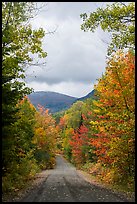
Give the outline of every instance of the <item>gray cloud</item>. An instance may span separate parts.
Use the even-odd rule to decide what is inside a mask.
[[[45,31],[49,30],[51,31],[58,26],[56,32],[52,35],[46,35],[43,42],[43,48],[48,54],[46,61],[47,62],[45,67],[31,67],[27,72],[27,83],[33,85],[37,91],[39,88],[41,83],[46,83],[45,87],[49,89],[49,86],[54,89],[63,91],[67,93],[68,90],[65,90],[67,87],[66,83],[75,85],[75,91],[77,86],[78,95],[81,95],[79,87],[79,83],[85,84],[84,89],[86,86],[89,91],[89,84],[94,84],[97,78],[101,77],[102,74],[105,70],[105,66],[107,45],[101,41],[100,37],[107,36],[104,32],[99,29],[94,33],[88,32],[84,32],[79,28],[82,22],[80,18],[80,14],[84,12],[90,12],[96,9],[98,3],[88,2],[48,2],[48,8],[46,12],[43,11],[39,16],[32,21],[33,28],[44,27]],[[64,91],[61,85],[61,89],[58,87],[65,82]],[[74,86],[71,86],[72,89]]]

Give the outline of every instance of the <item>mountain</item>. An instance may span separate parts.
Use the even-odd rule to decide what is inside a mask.
[[[34,105],[36,109],[38,104],[39,104],[43,106],[45,108],[49,109],[49,112],[54,113],[64,110],[68,109],[71,105],[77,101],[82,100],[82,101],[87,99],[88,98],[94,98],[94,91],[93,89],[90,93],[83,97],[79,98],[74,97],[59,93],[55,92],[51,92],[49,91],[47,92],[43,91],[39,91],[31,93],[28,97],[33,105]]]
[[[90,97],[94,98],[95,96],[94,97],[95,90],[93,90],[85,96],[77,99],[75,100],[79,101],[77,100],[82,100],[82,101],[87,99],[88,98],[92,98]]]
[[[49,112],[53,113],[63,110],[68,109],[74,101],[78,100],[77,99],[76,97],[72,97],[67,95],[54,92],[36,91],[38,92],[34,92],[28,95],[28,97],[33,105],[37,108],[38,103],[39,104],[43,106],[45,108],[49,109]]]

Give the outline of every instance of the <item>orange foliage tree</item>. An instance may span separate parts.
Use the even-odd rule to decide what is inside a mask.
[[[45,110],[43,106],[38,105],[39,112],[38,110],[35,115],[36,122],[35,126],[34,131],[33,143],[36,144],[37,147],[35,153],[36,158],[38,161],[41,167],[45,169],[48,168],[52,168],[55,163],[55,157],[56,143],[56,139],[58,135],[58,133],[57,129],[55,125],[55,121],[52,117],[51,114],[48,113],[48,109]]]
[[[91,121],[91,126],[94,128],[96,132],[91,140],[91,145],[96,146],[96,153],[100,161],[102,160],[104,164],[110,165],[122,177],[123,175],[132,176],[134,173],[134,160],[135,134],[135,97],[135,61],[133,53],[130,52],[126,53],[121,52],[123,51],[119,51],[108,61],[108,65],[105,73],[99,81],[95,88],[99,96],[99,100],[94,102],[95,106],[94,112],[97,116],[95,121]]]
[[[72,148],[72,158],[73,162],[77,164],[77,165],[82,164],[88,159],[88,152],[89,140],[88,136],[87,132],[88,134],[88,129],[85,125],[81,125],[79,129],[74,131],[73,132],[71,139],[70,138],[69,142]]]

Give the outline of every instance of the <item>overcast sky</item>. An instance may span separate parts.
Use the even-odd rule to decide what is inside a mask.
[[[46,66],[32,67],[27,70],[27,77],[26,81],[28,86],[33,88],[35,92],[36,91],[52,91],[61,93],[66,94],[71,96],[80,97],[84,96],[93,90],[95,84],[105,70],[106,62],[107,44],[102,41],[102,39],[107,39],[107,33],[105,33],[100,29],[93,33],[91,32],[86,32],[82,31],[80,27],[82,23],[82,19],[80,17],[80,13],[89,13],[96,10],[98,6],[99,7],[105,6],[105,2],[48,2],[46,6],[39,13],[31,22],[35,29],[42,27],[46,33],[51,32],[55,30],[54,34],[48,34],[44,37],[43,42],[43,48],[47,53],[48,55],[45,60],[46,62]]]

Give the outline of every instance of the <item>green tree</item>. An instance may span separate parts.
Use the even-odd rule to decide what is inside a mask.
[[[43,51],[42,46],[42,40],[45,35],[44,29],[40,28],[37,30],[33,30],[28,20],[33,17],[33,12],[35,9],[35,3],[27,2],[2,2],[2,153],[3,171],[4,179],[7,179],[7,185],[10,185],[11,174],[12,169],[16,172],[17,168],[15,167],[21,168],[17,165],[17,161],[21,162],[20,161],[20,157],[16,162],[16,156],[18,159],[18,150],[20,149],[23,154],[26,155],[30,146],[30,141],[33,134],[30,121],[27,110],[27,105],[25,105],[26,110],[24,110],[24,113],[20,111],[20,107],[16,106],[21,99],[26,95],[30,93],[32,90],[25,86],[25,82],[22,82],[25,77],[25,72],[26,66],[30,63],[35,63],[33,59],[33,54],[39,58],[46,58],[47,53]],[[5,185],[5,189],[9,189],[9,187]],[[16,175],[13,179],[13,183],[15,181]],[[24,159],[30,156],[23,156]],[[9,177],[4,175],[9,173]],[[24,164],[22,167],[22,170],[24,168]],[[13,185],[12,180],[11,185]]]
[[[24,82],[18,81],[25,78],[25,69],[27,63],[33,62],[33,56],[29,54],[37,53],[39,57],[46,57],[46,52],[43,51],[42,46],[42,39],[45,34],[43,29],[41,28],[37,30],[32,30],[31,25],[27,23],[32,13],[29,14],[29,10],[30,6],[35,7],[34,3],[28,2],[2,2],[2,116],[3,136],[6,136],[8,133],[8,128],[10,124],[14,122],[15,118],[15,114],[17,110],[16,105],[19,100],[23,98],[23,96],[31,92],[32,90],[26,87]]]
[[[37,165],[36,160],[34,157],[34,151],[36,147],[35,146],[32,142],[32,139],[34,135],[35,115],[36,110],[33,105],[29,102],[27,98],[22,99],[17,105],[18,107],[18,111],[16,115],[18,119],[12,126],[10,134],[8,136],[8,140],[7,137],[3,139],[3,144],[2,142],[3,152],[3,181],[2,185],[3,189],[3,192],[7,192],[15,190],[17,188],[19,188],[25,184],[28,178],[29,179],[36,174],[39,168]]]
[[[75,129],[79,128],[81,121],[82,108],[84,104],[84,102],[82,101],[78,101],[74,103],[70,108],[70,109],[67,110],[65,115],[68,115],[67,126],[67,127],[71,127],[71,128]]]
[[[114,51],[117,49],[121,49],[126,48],[134,49],[135,47],[135,2],[131,2],[128,4],[124,4],[120,2],[116,2],[110,5],[107,5],[105,9],[101,8],[96,8],[98,9],[94,12],[90,13],[89,17],[86,13],[81,14],[80,16],[83,20],[84,23],[81,25],[81,29],[85,31],[90,31],[94,32],[96,28],[100,26],[101,27],[103,31],[107,31],[111,33],[112,35],[112,40],[108,48],[108,55],[109,55]]]

